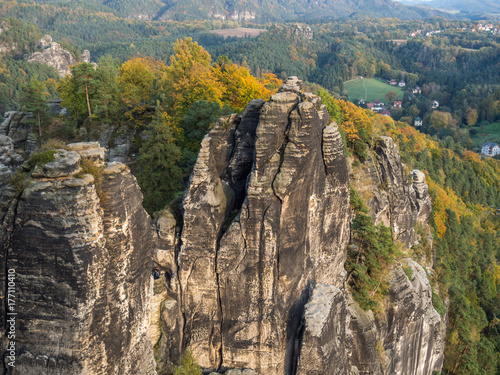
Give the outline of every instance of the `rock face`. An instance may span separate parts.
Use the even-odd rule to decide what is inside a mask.
[[[327,284],[318,284],[314,289],[310,299],[305,306],[304,321],[304,330],[298,368],[296,374],[300,375],[329,374],[350,374],[351,368],[350,361],[352,336],[348,328],[350,319],[345,292],[338,288]]]
[[[50,35],[46,35],[40,40],[40,45],[42,48],[49,47],[40,52],[35,52],[29,57],[28,62],[46,64],[56,69],[61,77],[64,77],[70,73],[70,66],[75,65],[79,62],[90,62],[90,53],[88,50],[84,50],[79,61],[78,62],[69,51],[63,49],[61,45],[55,42],[52,42]]]
[[[305,39],[313,39],[314,34],[311,28],[307,26],[303,27],[302,25],[296,25],[295,27],[294,34]]]
[[[179,290],[171,292],[179,303],[179,313],[185,320],[180,334],[180,347],[189,347],[201,366],[207,368],[247,368],[266,374],[289,373],[297,361],[296,343],[304,306],[315,282],[341,287],[344,276],[345,249],[349,238],[349,195],[347,171],[340,134],[335,124],[329,124],[329,117],[319,98],[300,94],[300,81],[292,79],[266,103],[260,100],[251,102],[240,117],[233,116],[221,120],[204,140],[184,201],[184,224],[177,261]],[[164,325],[171,338],[173,333],[167,320]]]
[[[5,120],[0,126],[0,134],[8,136],[13,141],[14,149],[19,150],[25,153],[26,157],[29,157],[32,153],[38,149],[37,133],[32,128],[34,127],[26,121],[32,118],[31,113],[27,113],[12,111],[5,113]]]
[[[182,232],[177,236],[173,218],[168,214],[157,223],[158,249],[155,259],[166,272],[169,298],[164,303],[162,313],[162,334],[158,351],[161,373],[165,373],[187,347],[200,365],[208,371],[251,371],[261,374],[424,374],[428,375],[441,368],[443,351],[443,322],[431,304],[431,289],[421,266],[410,262],[414,275],[411,283],[400,267],[395,267],[390,280],[391,292],[384,303],[385,309],[378,318],[357,308],[346,287],[344,264],[349,236],[350,216],[348,171],[341,138],[336,123],[329,123],[328,113],[317,96],[301,93],[301,82],[293,77],[267,102],[252,100],[240,117],[233,115],[220,120],[204,140],[183,203],[184,211]],[[421,173],[413,171],[414,186],[410,186],[396,146],[387,138],[381,138],[373,157],[373,178],[378,189],[387,179],[386,205],[390,212],[387,223],[400,241],[410,244],[415,240],[413,225],[419,220],[426,222],[430,207],[426,186]]]
[[[443,364],[444,342],[446,323],[432,306],[432,289],[423,268],[417,262],[409,261],[405,264],[413,273],[411,281],[401,268],[394,269],[390,278],[390,289],[386,311],[383,316],[374,318],[372,311],[364,312],[353,303],[350,304],[351,321],[350,328],[353,335],[353,353],[352,364],[356,367],[360,374],[430,374],[441,369]]]
[[[377,140],[373,154],[368,154],[368,159],[359,169],[353,168],[350,174],[351,182],[367,202],[375,224],[383,224],[392,229],[394,239],[400,241],[408,247],[412,246],[416,243],[415,225],[418,221],[424,226],[431,210],[431,203],[424,174],[418,170],[412,171],[413,185],[409,181],[410,173],[402,162],[397,146],[391,138],[383,136]]]
[[[44,166],[37,166],[31,177],[27,176],[23,187],[5,191],[0,212],[0,265],[1,294],[5,299],[7,269],[15,273],[16,367],[10,370],[11,374],[156,374],[152,346],[148,333],[151,291],[151,254],[153,243],[149,228],[149,217],[141,206],[142,196],[134,178],[124,164],[112,163],[103,169],[100,186],[96,187],[94,176],[82,173],[78,163],[81,158],[98,158],[101,150],[92,144],[78,144],[72,146],[73,151],[57,150],[55,161]],[[2,327],[6,326],[6,304],[2,303],[0,309]],[[7,348],[6,331],[3,327],[0,335],[2,348]],[[0,373],[7,369],[1,366]]]
[[[6,189],[9,184],[14,172],[25,160],[25,156],[29,156],[38,146],[36,140],[36,135],[30,129],[32,127],[24,122],[27,115],[13,111],[5,113],[6,118],[0,126],[0,202]]]

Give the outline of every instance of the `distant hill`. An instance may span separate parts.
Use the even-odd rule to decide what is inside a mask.
[[[302,19],[339,18],[390,17],[405,19],[427,18],[443,14],[437,11],[419,7],[412,7],[390,0],[318,0],[314,1],[308,0],[95,0],[91,3],[101,3],[126,17],[144,19],[168,19],[181,21],[188,19],[213,19],[264,22]],[[50,0],[36,0],[40,3],[55,2]]]
[[[500,13],[500,2],[497,0],[431,0],[427,1],[419,0],[401,0],[401,3],[408,5],[424,5],[428,7],[442,9],[442,10],[457,11],[475,13]]]

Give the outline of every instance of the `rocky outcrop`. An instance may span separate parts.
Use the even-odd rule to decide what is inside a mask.
[[[350,303],[351,324],[350,329],[353,334],[353,350],[352,363],[361,374],[415,374],[419,375],[430,374],[441,369],[443,364],[444,344],[446,321],[442,319],[432,305],[432,289],[424,269],[416,262],[410,260],[405,263],[406,268],[412,276],[408,277],[402,268],[398,267],[393,270],[389,279],[390,289],[386,304],[385,311],[375,317],[372,311],[365,312],[358,308],[355,303]]]
[[[41,39],[38,46],[40,48],[46,48],[50,46],[53,41],[52,37],[49,35],[44,35]]]
[[[35,52],[29,57],[28,62],[45,64],[55,68],[61,77],[64,77],[70,73],[70,66],[76,65],[79,62],[90,62],[90,53],[88,50],[84,50],[79,61],[68,51],[62,48],[62,46],[58,43],[52,42],[50,35],[45,35],[39,43],[42,48],[45,48],[42,52]],[[44,47],[49,46],[48,48]]]
[[[350,319],[345,291],[333,286],[325,284],[318,284],[314,289],[310,299],[305,306],[304,319],[304,330],[298,366],[296,375],[351,374],[351,363],[350,358],[352,346],[352,336],[348,327]]]
[[[320,282],[340,288],[344,277],[345,248],[349,239],[349,196],[347,170],[340,135],[335,124],[329,124],[328,113],[318,97],[300,94],[300,81],[292,78],[268,103],[252,101],[240,117],[232,116],[221,120],[204,140],[184,201],[184,224],[175,272],[179,283],[179,290],[170,292],[178,302],[179,315],[184,321],[179,333],[181,348],[189,348],[201,366],[208,368],[245,368],[268,374],[287,373],[297,366],[297,336],[304,308],[313,285]],[[164,324],[168,337],[176,336],[168,319]],[[177,327],[177,318],[170,317]]]
[[[311,28],[308,26],[303,27],[302,25],[296,25],[294,31],[294,33],[295,35],[308,40],[313,39],[314,34]]]
[[[25,157],[30,154],[38,147],[36,135],[31,130],[31,126],[25,123],[26,115],[13,111],[5,113],[6,118],[0,125],[0,202],[5,191],[11,180],[16,169],[25,161]]]
[[[431,202],[428,193],[428,187],[425,181],[425,175],[417,170],[411,172],[413,183],[409,181],[410,173],[401,161],[398,147],[390,137],[382,136],[376,142],[373,153],[369,151],[367,160],[359,167],[353,167],[350,174],[351,182],[370,208],[370,212],[376,225],[383,224],[392,229],[394,239],[399,241],[408,247],[412,247],[418,240],[415,233],[415,226],[418,221],[425,226],[431,209]]]
[[[24,153],[28,157],[35,151],[38,149],[38,141],[37,134],[33,129],[33,127],[29,120],[32,119],[31,113],[27,113],[12,111],[5,113],[5,120],[0,126],[0,134],[8,136],[13,142],[14,149]]]
[[[31,176],[26,175],[23,183],[5,192],[0,213],[0,251],[1,300],[5,300],[7,270],[15,275],[15,367],[8,370],[13,374],[156,374],[149,331],[151,284],[151,257],[153,245],[148,216],[141,205],[142,196],[134,178],[123,164],[113,163],[103,167],[99,185],[95,183],[98,176],[83,173],[79,165],[80,158],[91,158],[103,164],[102,151],[93,144],[69,145],[69,150],[57,150],[54,162],[36,166]],[[6,312],[7,303],[1,303],[0,310],[2,327],[6,327]],[[1,328],[1,346],[7,348],[6,330]],[[5,363],[0,372],[8,368]]]

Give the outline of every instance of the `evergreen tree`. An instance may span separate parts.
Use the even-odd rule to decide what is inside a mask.
[[[25,86],[21,92],[21,107],[23,111],[33,113],[33,119],[29,120],[29,122],[38,126],[39,137],[42,138],[42,126],[48,123],[50,116],[47,101],[49,94],[44,83],[40,81],[35,77]]]
[[[141,147],[139,152],[137,180],[144,194],[144,199],[143,204],[147,211],[151,213],[162,209],[174,196],[182,187],[182,171],[178,165],[182,155],[179,147],[175,145],[171,122],[168,116],[163,110],[161,106],[157,103],[154,116],[147,132],[148,138]]]
[[[62,106],[67,107],[73,116],[80,119],[88,118],[91,119],[94,108],[101,103],[101,99],[100,94],[102,86],[101,82],[98,78],[94,65],[87,63],[82,63],[76,65],[71,68],[71,75],[69,75],[59,82],[58,88],[59,96],[63,99]]]

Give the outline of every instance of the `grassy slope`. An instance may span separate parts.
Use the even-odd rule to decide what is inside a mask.
[[[500,143],[500,123],[493,123],[488,125],[477,128],[477,134],[473,135],[472,138],[475,143],[477,147],[481,147],[484,142],[489,142]]]
[[[372,102],[378,99],[382,102],[386,103],[385,94],[390,91],[394,91],[397,95],[399,100],[403,98],[404,90],[396,86],[391,86],[385,83],[385,81],[381,79],[363,79],[358,78],[344,83],[344,88],[347,92],[350,99],[363,99],[368,102]]]

